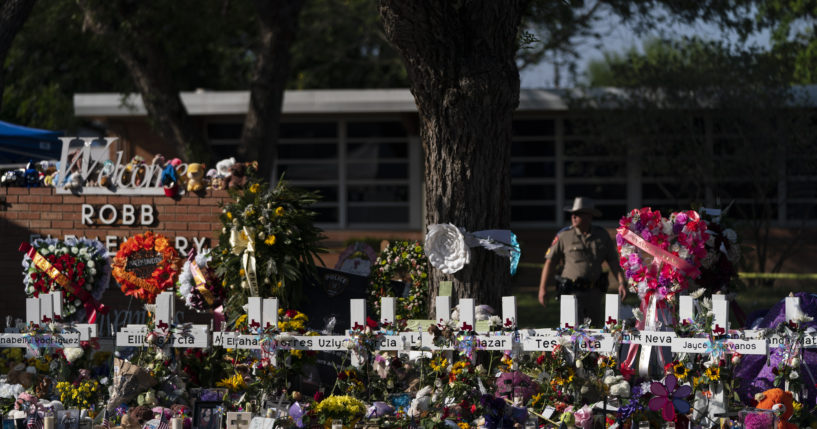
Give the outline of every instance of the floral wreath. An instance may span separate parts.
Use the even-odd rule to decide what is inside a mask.
[[[407,297],[397,297],[396,318],[405,320],[406,319],[421,317],[425,312],[428,289],[428,260],[425,255],[422,244],[418,241],[397,241],[389,242],[385,249],[380,252],[370,273],[368,294],[376,316],[380,316],[380,298],[394,296],[393,291],[390,286],[392,279],[398,275],[405,280],[411,282]]]
[[[661,213],[647,208],[635,209],[621,219],[616,239],[620,258],[620,264],[630,285],[631,291],[638,293],[644,303],[648,303],[652,296],[656,297],[660,306],[674,299],[675,295],[689,288],[690,282],[688,274],[681,269],[677,269],[670,263],[658,264],[657,256],[641,253],[639,247],[625,238],[625,234],[631,233],[640,237],[643,242],[665,255],[663,259],[670,258],[693,267],[699,267],[706,253],[705,244],[709,238],[706,222],[694,211],[686,211],[672,214],[669,219],[662,218]]]
[[[121,289],[125,295],[132,296],[152,304],[159,293],[173,287],[179,272],[178,263],[178,254],[163,235],[148,231],[143,234],[138,234],[130,238],[121,245],[113,260],[113,276],[120,285]],[[156,262],[153,270],[149,271],[152,264],[145,267],[134,267],[138,271],[128,270],[128,259],[133,256],[150,256],[152,252],[151,258]]]
[[[62,318],[68,320],[78,320],[83,318],[89,310],[93,313],[96,309],[103,310],[99,303],[104,292],[108,288],[111,272],[110,259],[103,244],[97,240],[82,238],[69,238],[63,241],[51,238],[34,240],[30,245],[25,246],[28,250],[23,259],[23,281],[27,297],[37,297],[42,293],[60,290],[64,292]]]

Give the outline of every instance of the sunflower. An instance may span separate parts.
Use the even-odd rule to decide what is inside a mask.
[[[680,362],[673,366],[673,373],[679,380],[683,380],[687,377],[688,373],[688,371],[684,364]]]
[[[709,367],[706,371],[705,374],[709,379],[711,381],[718,381],[720,377],[720,368],[715,366],[711,366],[713,367]]]

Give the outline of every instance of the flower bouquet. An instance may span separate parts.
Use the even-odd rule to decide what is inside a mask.
[[[345,395],[333,395],[324,399],[316,406],[314,411],[318,421],[326,427],[331,427],[333,421],[338,420],[342,422],[344,428],[349,428],[354,427],[355,423],[363,417],[367,410],[365,404],[360,400],[351,396]]]
[[[97,240],[68,238],[64,241],[48,238],[35,240],[29,246],[26,242],[22,247],[27,252],[22,261],[26,297],[38,297],[40,293],[48,293],[52,291],[63,291],[62,318],[66,320],[79,320],[100,308],[99,300],[109,285],[111,271],[110,260],[103,244]]]
[[[178,293],[183,299],[187,307],[198,312],[205,312],[221,305],[226,296],[226,292],[211,265],[212,255],[208,249],[197,255],[192,249],[190,255],[182,267],[178,282]]]
[[[213,264],[216,268],[216,275],[223,279],[221,284],[231,291],[226,306],[229,313],[240,313],[247,296],[278,297],[284,307],[296,306],[300,297],[300,287],[304,278],[315,277],[315,261],[322,250],[318,244],[324,237],[320,229],[312,224],[315,214],[310,207],[317,201],[317,194],[290,188],[284,181],[280,181],[271,189],[265,184],[254,182],[241,191],[232,191],[236,201],[222,207],[221,220],[224,226],[217,246],[213,251]]]
[[[113,265],[113,275],[126,295],[135,297],[150,304],[154,303],[157,295],[161,292],[172,288],[178,275],[178,254],[163,235],[148,231],[143,234],[138,234],[130,238],[121,245],[114,258]]]

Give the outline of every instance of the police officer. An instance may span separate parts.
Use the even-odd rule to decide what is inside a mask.
[[[601,213],[594,205],[593,201],[584,197],[575,197],[572,208],[564,208],[571,216],[571,226],[560,231],[554,239],[546,254],[546,259],[541,275],[538,298],[541,305],[546,306],[547,289],[553,284],[555,268],[560,262],[565,262],[557,288],[557,293],[561,292],[576,295],[579,321],[590,317],[594,326],[603,326],[604,302],[603,296],[607,290],[608,283],[606,274],[602,272],[602,262],[607,261],[611,272],[615,274],[619,284],[618,289],[621,300],[626,296],[626,285],[619,263],[619,256],[614,242],[604,228],[592,225],[593,216],[600,217]]]

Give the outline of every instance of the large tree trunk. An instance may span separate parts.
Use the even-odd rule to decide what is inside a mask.
[[[264,178],[270,178],[273,163],[277,153],[276,148],[279,135],[279,125],[285,87],[289,72],[291,55],[290,48],[296,36],[298,24],[298,17],[303,4],[302,0],[292,0],[271,2],[264,0],[256,0],[255,4],[258,16],[260,41],[257,52],[257,59],[251,83],[250,104],[244,123],[239,154],[247,160],[257,160],[259,164],[259,174]]]
[[[508,229],[510,221],[510,156],[512,115],[518,104],[520,83],[515,58],[518,28],[524,1],[497,1],[380,0],[380,10],[388,37],[399,51],[405,63],[421,121],[421,136],[425,157],[425,184],[426,225],[450,222],[469,231],[488,229]],[[453,280],[455,297],[473,297],[478,303],[491,305],[497,310],[503,291],[510,281],[509,260],[482,249],[472,249],[472,260],[462,271],[447,276],[433,268],[431,275],[431,307],[441,280]]]
[[[35,0],[4,0],[0,6],[0,108],[2,108],[2,103],[5,84],[5,61],[13,41],[17,34],[23,26],[34,6]]]
[[[162,51],[157,42],[153,40],[151,29],[143,27],[140,23],[128,21],[129,14],[126,9],[132,6],[127,2],[123,3],[119,1],[104,2],[77,0],[83,12],[85,23],[95,34],[107,41],[110,47],[124,63],[141,95],[153,129],[170,144],[174,145],[187,162],[201,162],[210,163],[211,155],[209,145],[204,136],[202,130],[193,123],[181,99],[179,90],[168,67],[167,53]],[[125,22],[130,22],[128,28],[123,30]]]

